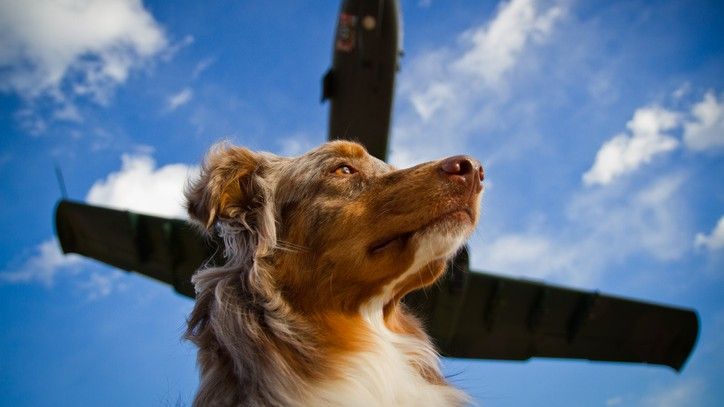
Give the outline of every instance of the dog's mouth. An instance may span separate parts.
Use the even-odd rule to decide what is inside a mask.
[[[375,255],[394,248],[404,249],[412,237],[423,233],[442,224],[450,222],[474,224],[474,216],[470,208],[460,208],[446,212],[420,227],[413,230],[395,234],[375,241],[370,245],[368,251],[370,255]]]

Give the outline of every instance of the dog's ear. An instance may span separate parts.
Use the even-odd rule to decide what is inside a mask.
[[[212,148],[206,157],[202,166],[199,178],[188,183],[185,194],[187,200],[186,205],[190,217],[204,226],[206,230],[210,229],[218,219],[238,219],[243,221],[243,214],[253,206],[258,193],[254,177],[263,164],[263,159],[257,154],[249,150],[224,143],[220,143]]]

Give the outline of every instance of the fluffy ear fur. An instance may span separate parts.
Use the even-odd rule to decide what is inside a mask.
[[[245,220],[243,214],[254,207],[256,198],[260,193],[254,180],[255,175],[262,165],[261,157],[249,150],[220,143],[213,147],[206,157],[202,166],[200,177],[188,184],[185,193],[187,201],[186,206],[190,217],[200,223],[208,232],[218,219],[239,220],[242,224]]]

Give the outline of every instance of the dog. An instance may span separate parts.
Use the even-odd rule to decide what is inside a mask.
[[[439,356],[418,319],[400,302],[407,293],[433,284],[445,270],[446,261],[459,250],[476,226],[483,187],[483,169],[478,161],[468,156],[456,156],[400,170],[369,155],[360,144],[334,140],[293,159],[252,151],[224,143],[214,146],[205,158],[198,178],[187,183],[185,193],[189,217],[206,233],[217,233],[224,241],[225,264],[204,266],[192,278],[196,291],[196,304],[189,318],[185,337],[197,346],[200,383],[193,405],[324,406],[455,406],[468,404],[468,396],[445,381],[439,366]]]

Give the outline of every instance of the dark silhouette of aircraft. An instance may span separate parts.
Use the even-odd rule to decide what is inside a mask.
[[[592,292],[583,291],[480,272],[469,272],[468,250],[464,250],[449,263],[445,277],[434,287],[411,294],[404,300],[426,320],[428,330],[444,356],[462,358],[524,360],[534,357],[567,358],[666,365],[680,372],[691,353],[698,337],[698,316],[694,310],[648,303]],[[389,127],[395,76],[401,54],[398,44],[399,30],[399,8],[396,0],[343,0],[335,33],[333,65],[323,79],[322,99],[331,101],[328,139],[351,138],[364,144],[370,153],[384,160],[387,154]],[[189,277],[205,262],[221,262],[221,241],[204,239],[185,221],[103,208],[61,199],[56,209],[56,231],[64,253],[78,253],[127,271],[134,271],[171,285],[182,295],[193,298],[195,293]]]

